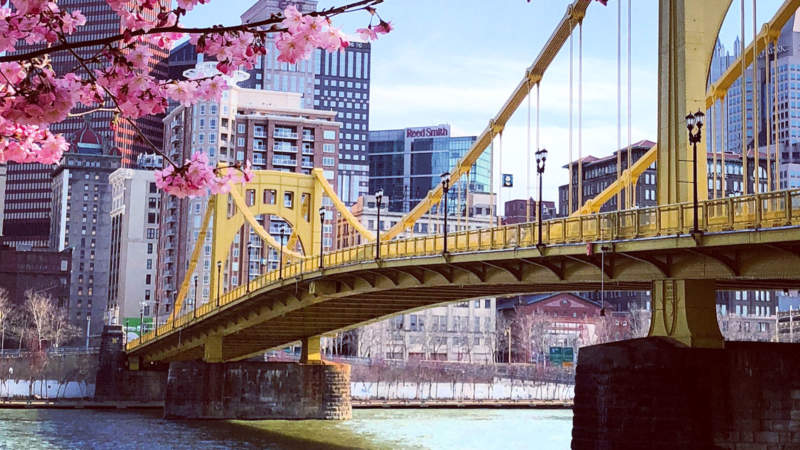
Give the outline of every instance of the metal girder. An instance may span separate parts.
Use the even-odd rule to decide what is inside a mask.
[[[481,282],[486,281],[487,273],[485,265],[481,264],[479,265],[480,269],[472,267],[468,264],[454,264],[450,263],[448,266],[465,272],[473,275],[477,277]]]
[[[520,258],[520,261],[546,270],[553,274],[559,280],[564,280],[564,274],[563,259],[561,262],[560,267],[558,267],[553,264],[543,261],[539,261],[529,258]]]
[[[487,262],[489,261],[483,263],[488,266],[493,267],[509,274],[517,281],[521,282],[523,278],[522,268],[519,264],[517,267],[510,267],[510,265],[496,262]]]
[[[671,272],[670,267],[669,256],[666,257],[667,261],[663,262],[659,260],[655,256],[649,257],[651,256],[638,255],[622,252],[616,253],[624,257],[632,259],[636,261],[643,262],[649,264],[657,270],[665,278],[670,278],[670,274]]]

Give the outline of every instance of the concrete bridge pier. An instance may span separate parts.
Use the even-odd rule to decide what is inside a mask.
[[[206,361],[170,362],[164,411],[166,418],[197,419],[307,419],[340,420],[350,419],[352,413],[350,398],[350,366],[321,361],[319,349],[319,336],[303,339],[303,356],[300,362],[270,362],[256,361],[222,362],[217,351],[224,345],[223,338],[211,340],[205,351]]]
[[[689,280],[661,280],[653,282],[653,311],[650,337],[587,347],[580,350],[576,374],[572,449],[591,449],[647,448],[652,449],[705,448],[800,448],[800,354],[800,344],[757,342],[723,342],[715,318],[713,283]]]

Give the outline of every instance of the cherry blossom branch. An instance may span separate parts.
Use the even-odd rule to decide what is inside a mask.
[[[108,88],[99,84],[96,76],[88,67],[84,60],[77,53],[73,48],[66,49],[73,55],[93,82],[101,87],[110,98],[116,107],[116,111],[121,111],[119,101],[114,94],[110,92]],[[132,119],[124,117],[124,119],[153,151],[159,155],[172,165],[173,167],[178,168],[178,166],[149,139]],[[59,39],[63,42],[67,39],[63,34],[59,33]]]
[[[264,30],[258,30],[259,27],[278,24],[284,20],[283,15],[274,14],[269,18],[261,21],[231,26],[220,26],[196,28],[185,28],[178,25],[158,27],[147,30],[142,29],[106,37],[83,41],[67,42],[33,51],[4,56],[0,56],[0,63],[7,62],[29,60],[43,55],[65,50],[96,46],[101,45],[105,46],[123,40],[127,41],[135,37],[168,33],[206,34],[210,33],[217,34],[228,32],[242,32],[265,33],[286,31],[283,27]],[[366,9],[381,3],[385,0],[361,0],[343,6],[330,8],[326,10],[311,12],[305,15],[317,17],[334,17],[334,16]]]

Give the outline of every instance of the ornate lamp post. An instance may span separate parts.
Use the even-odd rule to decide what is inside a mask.
[[[381,247],[380,240],[381,224],[380,217],[383,195],[383,190],[379,189],[375,194],[376,203],[377,207],[377,221],[376,244],[376,249],[375,251],[376,259],[380,259],[380,251]]]
[[[321,271],[324,265],[323,261],[324,241],[324,226],[325,210],[324,206],[319,208],[320,224],[320,244],[319,267]]]
[[[537,168],[537,172],[539,180],[538,199],[538,218],[538,240],[537,247],[541,247],[544,245],[542,239],[543,209],[542,205],[543,193],[543,174],[545,170],[545,167],[548,151],[544,148],[535,152]]]
[[[283,279],[283,251],[285,232],[285,225],[281,225],[280,230],[280,241],[279,264],[279,279]]]
[[[448,207],[447,203],[448,199],[448,194],[450,187],[450,172],[445,172],[440,175],[443,190],[444,208],[443,214],[444,220],[444,231],[443,252],[444,254],[448,253],[447,245],[448,223],[447,225],[448,213]]]
[[[697,144],[701,142],[702,138],[702,134],[703,120],[704,116],[703,112],[698,110],[695,114],[690,114],[686,116],[687,127],[688,131],[689,142],[693,147],[693,228],[692,233],[695,234],[699,233],[698,218],[698,189],[697,184],[698,180],[697,169]],[[696,132],[692,132],[696,129]]]

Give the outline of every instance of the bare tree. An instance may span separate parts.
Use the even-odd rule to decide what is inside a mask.
[[[8,291],[0,286],[0,351],[4,351],[5,347],[5,328],[6,322],[10,317],[12,313],[13,309],[13,305],[11,303],[8,292]]]
[[[47,340],[57,347],[65,340],[75,336],[80,332],[74,326],[70,325],[66,316],[66,312],[56,304],[52,298],[48,295],[29,290],[25,294],[26,298],[24,309],[28,317],[31,330],[37,341],[36,348],[42,351],[42,341]]]

